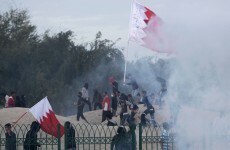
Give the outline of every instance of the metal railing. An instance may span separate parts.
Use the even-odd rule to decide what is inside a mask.
[[[111,150],[111,144],[115,142],[114,138],[117,134],[118,125],[113,127],[99,124],[75,124],[77,125],[72,124],[71,127],[75,132],[73,135],[69,134],[69,128],[65,127],[65,132],[64,136],[60,138],[56,138],[47,134],[41,130],[37,133],[37,140],[40,145],[39,150],[63,150],[67,149],[72,146],[79,150]],[[138,125],[133,128],[129,129],[129,127],[125,127],[127,131],[128,138],[122,137],[124,139],[118,140],[129,146],[133,150],[150,150],[148,149],[155,150],[160,150],[162,142],[161,139],[161,133],[162,127],[157,127],[149,126],[145,127]],[[26,134],[30,129],[30,125],[16,125],[11,129],[16,135],[16,146],[17,150],[23,150],[23,144],[25,140]],[[4,126],[0,125],[0,150],[4,150],[6,142]],[[173,136],[169,136],[167,143],[169,146],[169,150],[175,150],[175,141]]]

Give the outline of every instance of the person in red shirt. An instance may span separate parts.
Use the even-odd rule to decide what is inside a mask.
[[[103,108],[102,117],[102,121],[103,123],[106,119],[109,113],[110,115],[111,112],[111,108],[110,104],[111,102],[109,97],[107,93],[108,92],[104,92],[104,98],[102,104],[102,110]]]
[[[8,107],[15,107],[15,102],[14,98],[16,94],[14,91],[12,91],[8,100]]]

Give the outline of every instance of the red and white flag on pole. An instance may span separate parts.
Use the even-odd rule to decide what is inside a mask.
[[[131,41],[133,41],[147,48],[157,52],[164,53],[171,53],[171,50],[167,47],[169,46],[162,31],[162,22],[160,18],[152,11],[146,7],[138,3],[134,0],[133,2],[131,18],[130,24],[129,39]]]
[[[56,117],[48,100],[47,97],[45,97],[32,107],[29,110],[40,124],[41,125],[41,129],[45,132],[55,137],[58,137],[58,124],[60,124]],[[60,136],[61,138],[64,133],[64,128],[61,124],[60,127]]]

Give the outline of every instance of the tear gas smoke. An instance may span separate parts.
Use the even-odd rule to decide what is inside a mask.
[[[229,109],[230,103],[229,99],[230,79],[230,70],[228,69],[230,64],[230,52],[229,54],[230,44],[228,41],[230,37],[230,30],[228,27],[230,24],[230,20],[229,11],[226,6],[228,2],[215,0],[211,1],[193,1],[188,6],[188,1],[184,2],[179,0],[176,2],[170,3],[172,5],[165,6],[164,10],[168,8],[170,12],[173,12],[168,22],[168,26],[171,26],[169,30],[174,36],[174,44],[177,51],[175,61],[172,66],[172,71],[169,80],[168,94],[166,98],[171,107],[172,116],[174,117],[176,126],[178,147],[181,150],[213,150],[220,149],[225,150],[229,149],[230,143],[230,134],[229,130],[230,124],[230,113]],[[169,14],[164,14],[165,16],[169,16]]]

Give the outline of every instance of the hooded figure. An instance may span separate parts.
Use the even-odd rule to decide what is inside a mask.
[[[128,150],[125,141],[126,131],[125,127],[121,126],[117,128],[117,134],[113,137],[111,145],[111,150]]]
[[[40,129],[40,124],[38,122],[34,121],[33,121],[30,127],[30,130],[27,132],[25,141],[24,142],[24,150],[37,150],[37,147],[40,147],[40,145],[37,141],[37,134]]]
[[[76,150],[76,146],[75,135],[75,131],[70,122],[68,121],[66,122],[65,123],[66,132],[65,132],[67,139],[67,144],[66,148],[69,150]]]

